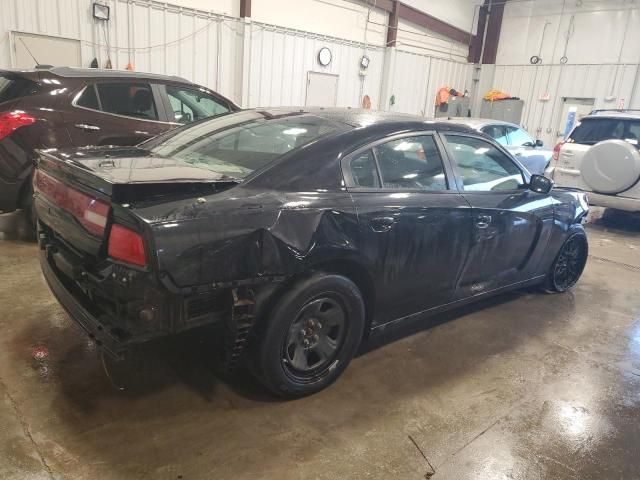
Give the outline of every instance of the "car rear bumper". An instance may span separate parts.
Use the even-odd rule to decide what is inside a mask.
[[[633,198],[616,195],[609,195],[587,192],[588,200],[591,205],[634,212],[640,211],[640,198]]]
[[[109,333],[107,327],[91,314],[72,294],[65,286],[59,278],[47,256],[46,250],[40,250],[40,257],[41,269],[49,287],[53,294],[69,315],[105,352],[115,358],[119,358],[123,356],[127,348],[127,345],[114,336]]]

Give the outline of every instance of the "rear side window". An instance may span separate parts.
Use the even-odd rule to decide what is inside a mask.
[[[150,85],[142,83],[130,83],[108,83],[93,85],[88,85],[82,92],[75,102],[75,106],[136,118],[150,120],[157,120],[158,116]]]
[[[11,75],[0,75],[0,104],[8,101],[15,100],[19,98],[37,93],[38,87],[36,83],[32,81],[19,77]]]
[[[601,141],[612,139],[619,139],[624,140],[634,145],[638,146],[640,138],[640,119],[592,118],[585,118],[578,124],[569,137],[568,142],[588,145],[592,145]]]
[[[96,91],[94,85],[90,85],[85,88],[81,95],[76,102],[76,105],[86,108],[97,110],[100,110]]]
[[[380,188],[380,183],[374,157],[372,151],[368,150],[367,152],[364,152],[351,159],[350,164],[351,176],[352,176],[355,187],[364,188]]]

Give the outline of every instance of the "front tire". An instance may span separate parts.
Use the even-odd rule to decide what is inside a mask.
[[[554,261],[547,276],[545,288],[550,293],[564,292],[571,288],[576,284],[582,273],[586,264],[588,253],[588,244],[586,235],[584,231],[580,230],[571,234],[565,241]]]
[[[365,321],[365,310],[361,292],[352,281],[341,275],[315,273],[308,278],[301,280],[282,296],[267,318],[251,353],[252,370],[260,382],[277,395],[292,398],[306,396],[324,389],[336,380],[346,368],[356,352],[362,337]]]

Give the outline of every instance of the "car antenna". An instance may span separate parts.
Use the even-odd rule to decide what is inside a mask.
[[[41,68],[45,67],[46,68],[50,68],[50,66],[46,65],[41,65],[32,53],[25,42],[24,42],[23,38],[19,38],[19,40],[20,40],[27,51],[36,64],[35,68]]]

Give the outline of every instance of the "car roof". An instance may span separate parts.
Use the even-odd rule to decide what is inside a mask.
[[[477,130],[487,125],[503,125],[512,126],[517,128],[521,128],[519,125],[499,120],[490,119],[475,117],[449,117],[445,119],[442,119],[442,121],[449,122],[457,124],[465,125],[473,129]]]
[[[609,110],[603,109],[601,110],[594,110],[588,115],[582,118],[584,119],[590,118],[607,118],[630,119],[640,119],[640,110]]]
[[[45,73],[49,73],[64,78],[125,78],[145,80],[158,80],[170,82],[193,84],[189,81],[181,77],[151,73],[123,70],[85,68],[65,67],[45,67],[47,68],[23,69],[3,69],[2,71],[18,74],[25,74],[31,76]]]
[[[264,108],[259,107],[251,109],[267,116],[284,117],[307,114],[346,124],[354,128],[363,129],[379,125],[387,125],[400,128],[404,127],[465,132],[470,133],[478,133],[474,130],[465,125],[448,122],[444,122],[439,119],[427,118],[419,115],[346,107],[286,107]]]

